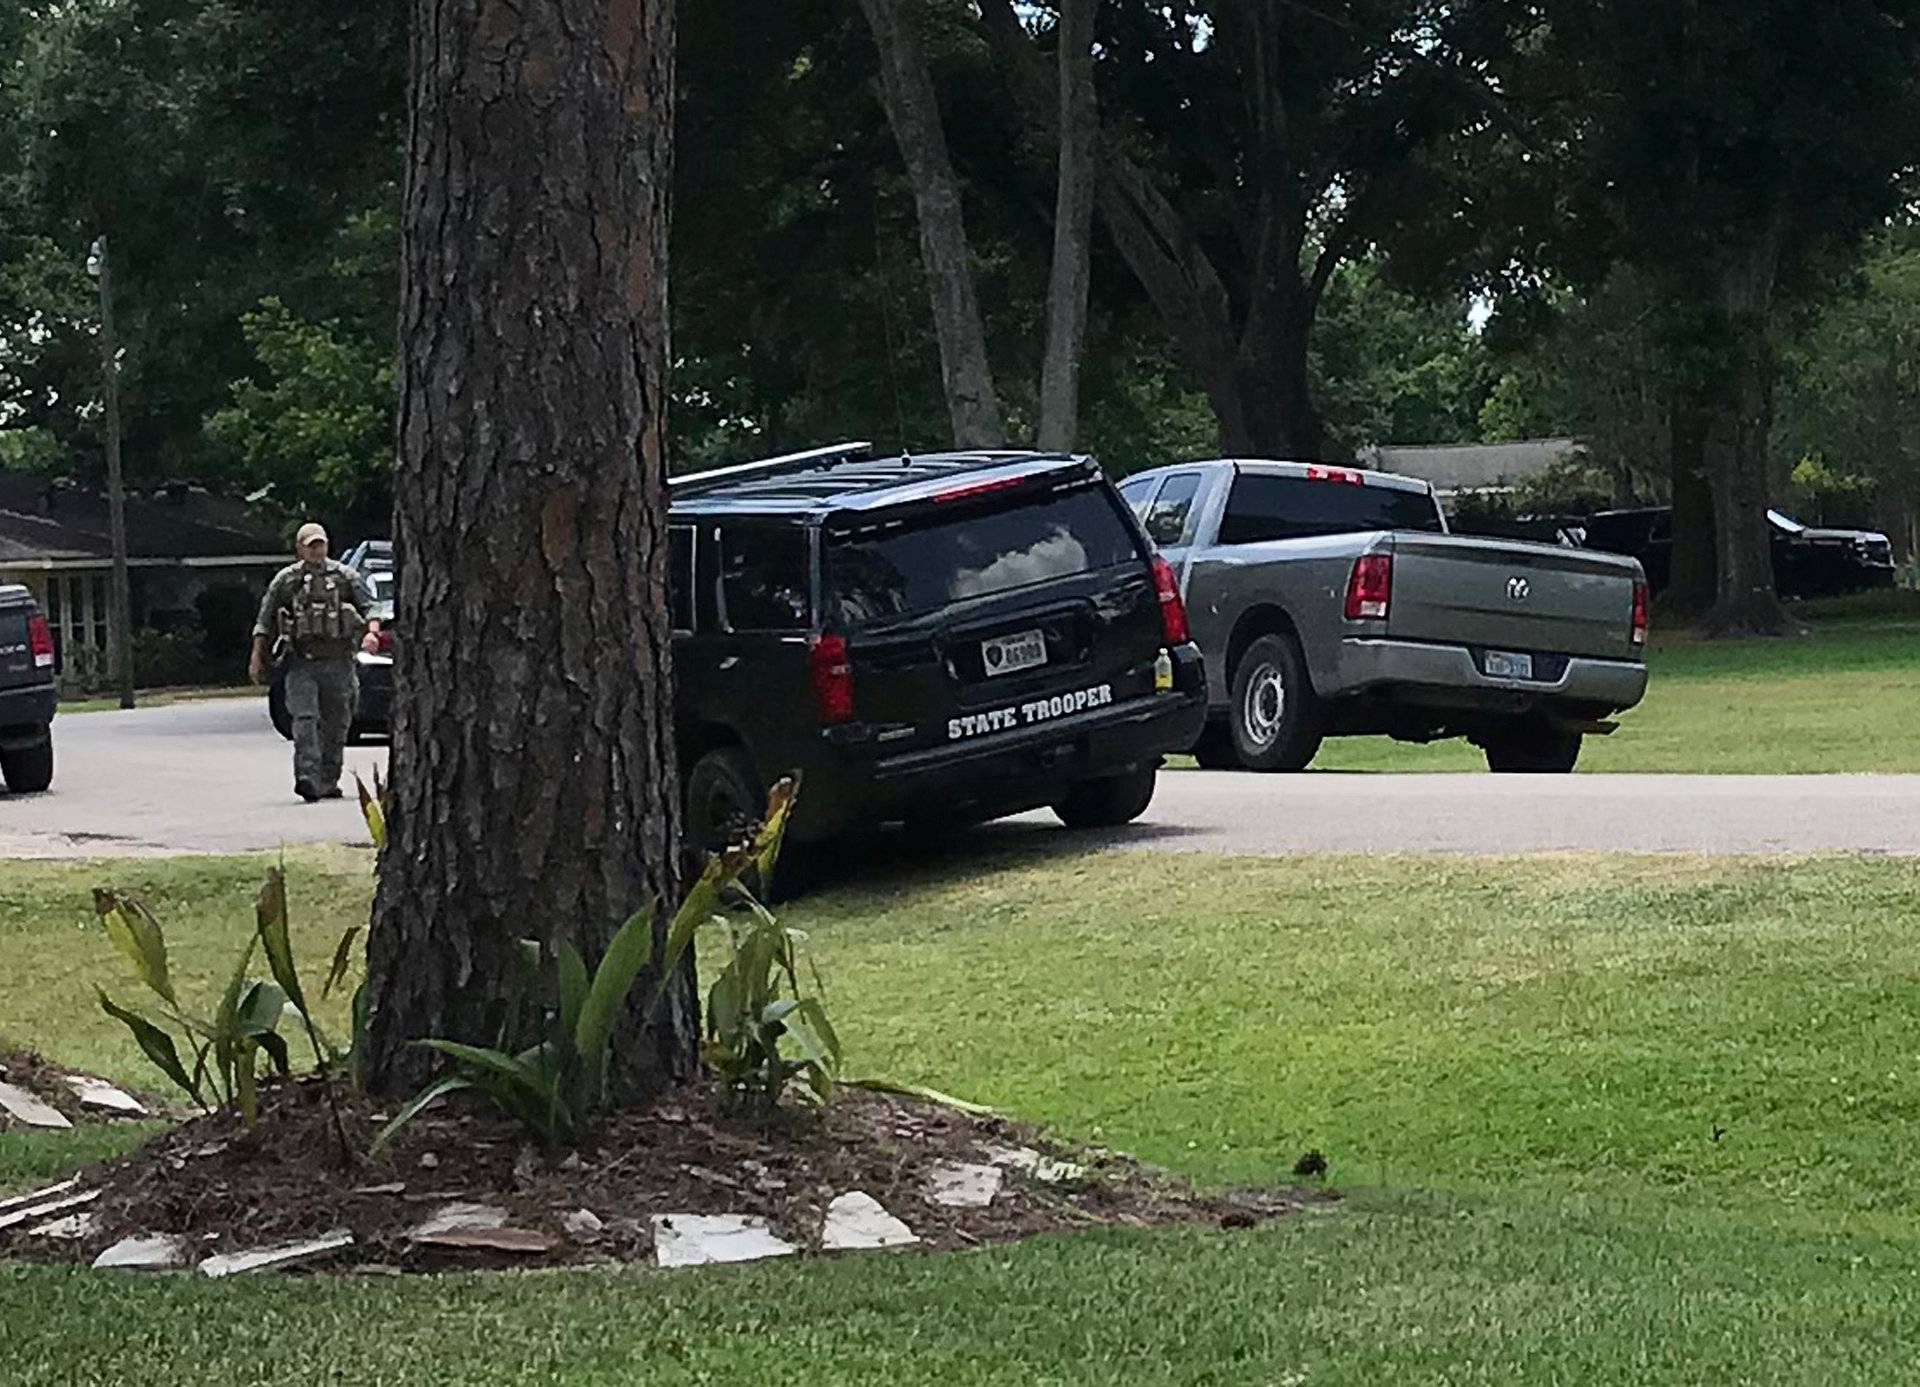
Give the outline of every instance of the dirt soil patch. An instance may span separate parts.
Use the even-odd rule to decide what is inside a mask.
[[[185,1237],[191,1261],[351,1231],[354,1245],[314,1264],[328,1269],[396,1272],[651,1261],[655,1214],[756,1216],[803,1254],[819,1252],[826,1206],[838,1196],[862,1190],[910,1228],[924,1249],[963,1248],[1090,1226],[1202,1223],[1239,1228],[1336,1197],[1323,1189],[1206,1194],[1116,1152],[1059,1149],[1030,1127],[910,1098],[844,1087],[825,1113],[786,1113],[769,1124],[717,1117],[710,1090],[690,1089],[609,1119],[579,1153],[553,1157],[526,1143],[522,1129],[477,1103],[452,1102],[417,1119],[372,1162],[363,1156],[388,1113],[343,1090],[307,1079],[263,1092],[260,1121],[250,1133],[231,1114],[196,1117],[129,1154],[79,1171],[81,1190],[101,1189],[86,1236],[67,1240],[0,1234],[0,1255],[45,1262],[87,1262],[123,1237],[163,1234]],[[951,1207],[929,1198],[931,1176],[943,1163],[990,1164],[1011,1149],[1039,1154],[1039,1170],[1005,1166],[998,1193],[983,1207]],[[510,1251],[498,1247],[429,1245],[408,1237],[422,1222],[455,1202],[503,1211]],[[355,1157],[343,1162],[337,1120]]]

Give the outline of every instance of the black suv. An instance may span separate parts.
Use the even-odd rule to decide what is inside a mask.
[[[1893,585],[1896,576],[1889,537],[1877,532],[1807,527],[1774,509],[1766,513],[1776,591],[1784,598],[1819,597]],[[1585,521],[1585,547],[1639,558],[1654,592],[1662,591],[1669,581],[1673,543],[1671,507],[1650,507],[1599,512]]]
[[[946,828],[1050,806],[1068,826],[1118,826],[1146,810],[1162,755],[1192,746],[1205,720],[1205,681],[1173,575],[1092,458],[1060,454],[989,452],[874,458],[867,444],[850,444],[673,479],[669,533],[679,741],[690,838],[711,847],[760,810],[765,785],[794,770],[805,776],[791,835],[815,843],[865,825],[896,821]]]
[[[56,711],[55,648],[50,628],[27,587],[0,584],[0,775],[13,793],[47,790],[54,774],[51,723]]]

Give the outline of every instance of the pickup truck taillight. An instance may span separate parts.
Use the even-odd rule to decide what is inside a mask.
[[[1637,646],[1646,644],[1648,638],[1650,622],[1649,617],[1649,587],[1645,581],[1638,581],[1634,584],[1632,597],[1631,632],[1631,643]]]
[[[823,634],[810,638],[808,650],[808,680],[818,718],[823,723],[838,723],[851,720],[854,710],[852,670],[847,642],[843,635]]]
[[[1345,615],[1348,620],[1378,620],[1389,616],[1392,582],[1392,555],[1387,553],[1371,553],[1357,558],[1351,571],[1345,602]]]
[[[1156,555],[1152,561],[1152,572],[1162,620],[1164,638],[1169,646],[1185,644],[1190,640],[1190,630],[1176,576],[1170,565],[1163,557]]]
[[[36,668],[51,668],[55,662],[55,646],[49,625],[44,616],[35,614],[28,617],[27,627],[29,648]]]

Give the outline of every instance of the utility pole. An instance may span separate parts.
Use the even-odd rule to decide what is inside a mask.
[[[130,624],[130,601],[118,381],[118,354],[113,324],[111,272],[107,238],[103,233],[93,245],[93,270],[98,279],[105,435],[112,558],[112,571],[109,602],[109,637],[122,708],[131,710],[135,706]]]

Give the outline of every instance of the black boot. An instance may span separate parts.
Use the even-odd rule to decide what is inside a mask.
[[[296,780],[294,787],[296,795],[308,803],[316,802],[321,796],[319,791],[315,789],[310,782],[303,780]]]

